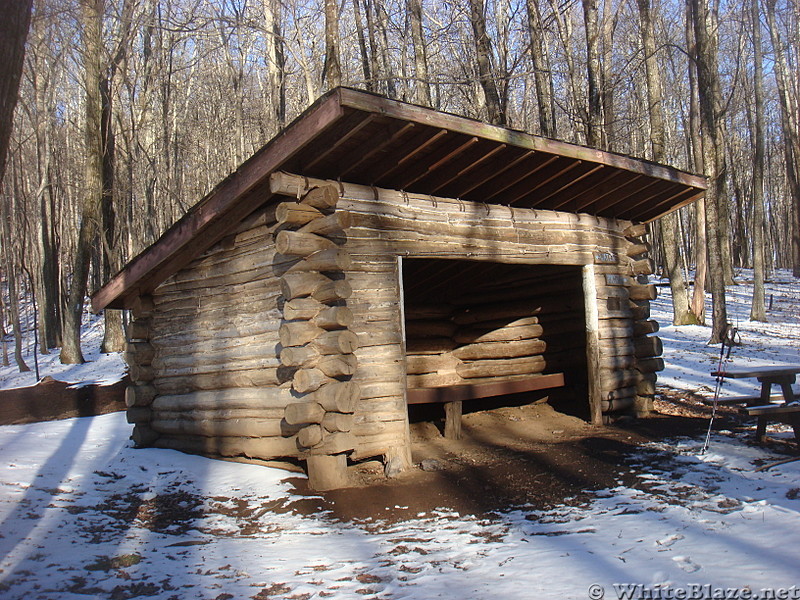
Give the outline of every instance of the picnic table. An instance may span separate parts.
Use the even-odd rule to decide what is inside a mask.
[[[740,396],[721,399],[716,403],[727,405],[740,405],[740,413],[758,417],[756,432],[757,441],[763,442],[765,438],[766,424],[770,420],[786,423],[793,427],[796,441],[800,444],[800,402],[796,401],[792,386],[800,372],[800,365],[773,365],[769,366],[732,368],[711,372],[712,375],[732,379],[755,378],[762,384],[759,396]],[[772,394],[772,385],[777,386],[781,392],[778,396]]]

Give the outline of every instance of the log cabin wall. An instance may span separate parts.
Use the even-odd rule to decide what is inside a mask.
[[[339,207],[352,217],[345,246],[354,264],[346,273],[353,292],[348,304],[354,313],[353,331],[359,335],[358,366],[353,378],[361,385],[362,396],[355,413],[354,434],[358,437],[354,458],[383,454],[391,444],[407,444],[407,413],[404,395],[407,388],[404,340],[401,331],[401,308],[397,257],[479,261],[510,264],[591,267],[598,323],[597,415],[605,421],[620,413],[646,413],[653,397],[654,372],[662,368],[659,339],[648,335],[658,328],[649,320],[649,300],[655,299],[655,288],[636,279],[652,271],[643,225],[579,214],[513,208],[466,202],[337,182],[340,189]],[[439,371],[447,373],[453,366],[442,350],[453,350],[445,334],[453,331],[451,323],[460,309],[441,304],[417,307],[411,302],[407,321],[438,321],[439,335],[430,335],[434,343],[418,341],[409,334],[410,373],[412,385],[424,382],[427,358],[416,358],[422,354],[439,354],[436,376],[428,379],[442,382]],[[305,187],[325,183],[285,173],[272,175],[272,192],[293,195]],[[552,337],[563,337],[554,318],[551,337],[541,336],[553,345],[553,367],[565,368],[564,358],[571,350],[552,341]],[[556,289],[560,285],[573,286],[556,277],[550,297],[570,291]],[[566,313],[560,323],[567,332],[572,316]],[[534,325],[532,318],[525,325]]]
[[[298,455],[294,436],[299,428],[289,425],[283,420],[285,408],[293,399],[276,352],[282,315],[280,281],[274,271],[281,261],[274,244],[274,211],[262,211],[239,227],[236,232],[210,249],[157,288],[152,297],[152,309],[142,326],[137,319],[128,336],[145,336],[152,349],[149,414],[137,423],[137,428],[146,434],[141,443],[211,455],[269,458]]]

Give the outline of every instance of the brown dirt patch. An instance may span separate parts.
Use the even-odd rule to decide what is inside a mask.
[[[71,384],[58,381],[46,376],[41,382],[34,386],[0,391],[0,425],[20,424],[77,417],[92,416],[125,410],[124,392],[128,383],[127,378],[115,384],[106,386],[90,385],[78,388],[70,388]]]
[[[708,413],[697,398],[671,400],[666,398],[658,402],[656,413],[649,419],[624,419],[611,426],[593,426],[580,419],[558,412],[546,403],[491,409],[464,415],[462,440],[446,440],[434,422],[411,423],[414,468],[394,479],[385,478],[381,464],[374,461],[355,466],[356,482],[353,488],[329,492],[311,502],[305,480],[295,480],[299,492],[306,495],[305,506],[293,507],[298,510],[327,510],[332,516],[346,520],[403,520],[441,508],[447,508],[463,514],[483,515],[515,507],[537,510],[586,501],[588,492],[635,481],[626,460],[642,443],[674,436],[703,434],[708,423]]]

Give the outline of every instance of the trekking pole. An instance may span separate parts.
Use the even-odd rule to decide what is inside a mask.
[[[700,454],[705,454],[708,448],[713,424],[717,411],[719,396],[725,375],[723,368],[723,360],[729,360],[731,352],[733,346],[739,343],[739,338],[738,329],[727,323],[724,328],[721,343],[720,355],[716,372],[716,383],[714,396],[712,406],[712,414],[710,419],[704,444]],[[727,345],[727,354],[725,350]]]

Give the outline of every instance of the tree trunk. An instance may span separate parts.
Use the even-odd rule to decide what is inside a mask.
[[[78,238],[73,263],[72,278],[64,317],[63,344],[60,357],[61,363],[72,364],[84,362],[80,339],[83,309],[86,293],[92,246],[95,238],[103,194],[103,162],[101,81],[102,75],[102,21],[104,9],[104,0],[81,0],[82,9],[84,58],[84,78],[86,98],[85,147],[85,167],[83,197],[81,206]]]
[[[361,58],[362,71],[366,88],[369,91],[375,91],[375,83],[372,77],[370,58],[365,35],[362,15],[361,10],[360,0],[352,0],[356,30]]]
[[[284,44],[282,35],[281,6],[279,0],[263,0],[266,37],[267,71],[268,75],[269,91],[270,118],[275,120],[276,131],[280,131],[286,124],[286,97]]]
[[[689,152],[694,173],[702,173],[704,169],[702,155],[702,141],[699,134],[700,115],[697,88],[696,47],[694,29],[694,12],[691,0],[687,0],[686,5],[685,32],[687,51],[689,56],[688,73],[690,95],[689,118]],[[708,258],[705,211],[705,197],[695,202],[693,210],[695,218],[694,252],[695,258],[695,272],[693,292],[690,308],[699,324],[705,325],[705,298]]]
[[[485,11],[483,0],[470,0],[470,19],[473,31],[476,50],[476,60],[478,71],[479,81],[485,97],[487,113],[487,121],[495,125],[506,126],[506,116],[495,79],[495,74],[492,65],[492,49],[491,40],[486,30]]]
[[[597,0],[582,0],[585,27],[587,51],[587,76],[588,98],[587,144],[592,147],[603,149],[603,111],[601,91],[601,63],[599,47],[599,33]]]
[[[764,158],[765,152],[764,129],[763,70],[759,0],[751,0],[751,11],[753,44],[754,110],[753,187],[753,205],[752,226],[754,286],[750,317],[754,321],[766,321],[764,281],[765,277],[764,260],[764,233],[766,225],[765,220],[764,193]]]
[[[787,52],[781,39],[775,16],[775,0],[766,0],[765,4],[768,27],[775,57],[774,70],[781,110],[781,125],[784,139],[783,144],[786,175],[792,200],[791,206],[792,220],[791,227],[792,261],[793,275],[800,278],[800,121],[798,99],[792,91],[797,89],[797,81],[790,80],[792,76],[797,77],[795,69],[789,69],[786,63]]]
[[[422,0],[407,0],[407,9],[410,19],[410,23],[414,55],[414,64],[415,72],[414,76],[416,97],[417,102],[425,106],[432,106],[429,81],[425,40],[423,30],[423,21]]]
[[[536,93],[540,131],[541,135],[552,138],[557,136],[555,116],[555,106],[553,98],[553,82],[544,41],[545,30],[543,28],[538,0],[527,0],[526,4],[531,56],[534,73],[534,84]]]
[[[714,9],[707,4],[708,0],[691,0],[693,5],[700,116],[700,127],[702,138],[704,170],[710,181],[706,194],[705,209],[710,281],[712,294],[712,324],[711,343],[720,343],[727,322],[727,316],[725,296],[725,273],[719,223],[720,214],[719,205],[726,200],[726,163],[721,122],[722,106],[716,49],[717,15]]]
[[[17,103],[19,86],[22,73],[25,51],[25,45],[31,17],[32,0],[0,0],[0,12],[3,16],[0,22],[0,54],[3,58],[0,62],[0,185],[3,180],[7,155],[13,122],[14,111]]]
[[[664,163],[666,154],[666,136],[663,113],[663,87],[656,57],[656,48],[650,0],[637,0],[641,23],[641,34],[645,63],[652,158],[655,162]],[[663,217],[659,222],[662,244],[664,251],[664,264],[669,280],[672,293],[673,317],[673,324],[678,325],[698,323],[696,319],[689,309],[687,289],[681,268],[680,243],[677,213],[673,212]]]
[[[323,84],[327,83],[329,88],[334,88],[341,85],[342,78],[340,58],[340,40],[339,31],[338,8],[337,0],[325,0],[325,58],[323,68],[322,79]]]

